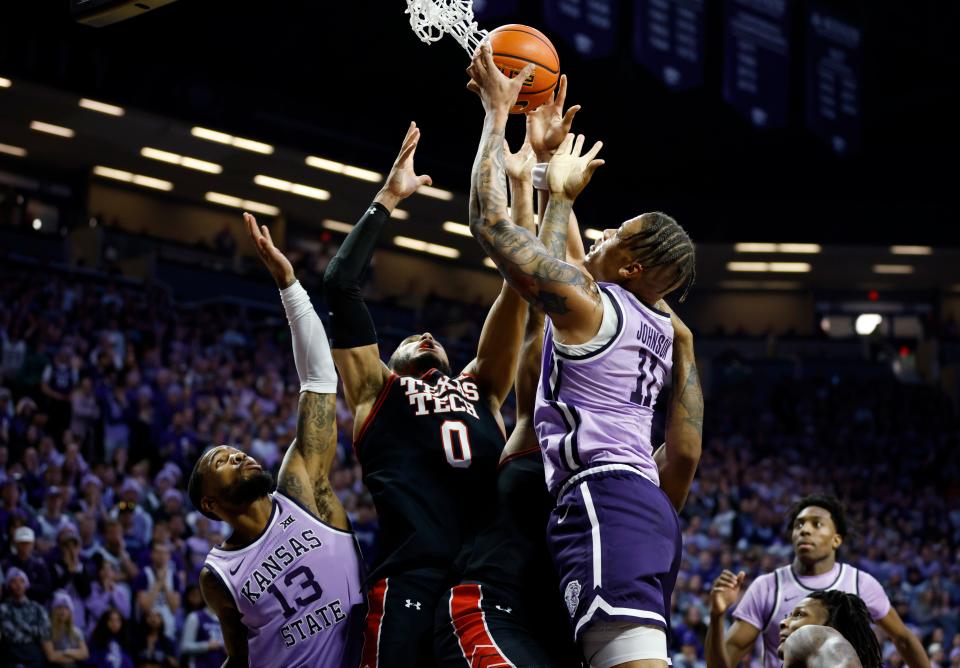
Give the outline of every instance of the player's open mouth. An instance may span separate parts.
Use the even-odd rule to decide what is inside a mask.
[[[418,350],[433,350],[434,348],[433,344],[429,342],[422,342],[418,348]]]
[[[244,464],[243,468],[245,469],[249,468],[262,469],[261,465],[260,465],[256,462],[249,462],[245,464]]]

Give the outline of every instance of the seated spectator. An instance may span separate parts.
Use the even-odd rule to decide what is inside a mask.
[[[221,627],[217,616],[206,604],[197,585],[188,588],[185,598],[185,606],[189,613],[186,618],[182,634],[180,649],[182,660],[186,664],[186,668],[219,668],[226,659]]]
[[[51,604],[50,619],[51,631],[50,638],[42,643],[47,662],[68,668],[76,668],[89,658],[89,652],[82,632],[74,623],[72,599],[66,592],[56,591]]]
[[[39,529],[39,536],[50,545],[55,544],[58,534],[64,527],[72,524],[71,518],[63,511],[65,503],[66,489],[58,486],[52,486],[47,488],[46,494],[44,498],[44,508],[42,513],[36,518]]]
[[[176,648],[172,640],[164,634],[164,621],[158,610],[154,608],[147,611],[144,615],[142,626],[142,632],[134,650],[133,657],[136,668],[178,668]]]
[[[4,562],[4,570],[8,572],[12,569],[18,569],[26,574],[31,584],[28,595],[33,600],[45,606],[49,600],[53,589],[51,574],[47,564],[35,551],[35,532],[27,526],[21,526],[14,532],[14,554]]]
[[[81,556],[79,535],[73,525],[67,525],[59,532],[58,539],[57,558],[51,566],[52,585],[55,590],[59,590],[70,597],[72,604],[73,620],[80,628],[85,628],[85,607],[84,602],[91,592],[92,568],[88,561]]]
[[[4,665],[28,668],[45,668],[45,656],[42,644],[50,639],[50,621],[44,606],[26,597],[30,587],[29,577],[19,567],[4,568],[6,575],[6,594],[4,602],[0,606],[0,655],[4,660]]]
[[[176,616],[181,604],[181,593],[184,588],[183,573],[177,571],[171,560],[171,552],[168,544],[157,542],[152,547],[150,566],[145,567],[134,585],[138,614],[144,615],[151,610],[157,610],[164,622],[164,632],[169,639],[175,638]]]
[[[124,582],[118,581],[118,573],[113,563],[105,559],[101,559],[96,579],[91,586],[91,592],[84,603],[89,621],[88,626],[90,630],[108,609],[115,609],[125,618],[130,618],[131,614],[132,597],[130,587]]]
[[[139,574],[139,569],[132,559],[123,540],[122,527],[119,520],[109,519],[104,522],[103,529],[103,542],[95,554],[106,560],[111,562],[118,571],[120,579],[124,581],[133,581]]]
[[[124,619],[116,609],[109,609],[101,615],[91,636],[90,645],[90,665],[94,668],[134,668],[127,636]]]

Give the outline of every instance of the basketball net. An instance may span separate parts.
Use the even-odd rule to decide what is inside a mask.
[[[479,46],[487,37],[488,32],[479,28],[473,14],[472,0],[408,0],[406,13],[410,15],[410,26],[422,42],[429,44],[437,41],[446,34],[450,34],[466,51],[471,58]]]

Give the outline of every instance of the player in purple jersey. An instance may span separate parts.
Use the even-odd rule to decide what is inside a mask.
[[[930,662],[919,641],[905,626],[879,583],[872,575],[837,560],[837,554],[848,532],[846,516],[840,501],[830,496],[808,496],[795,505],[787,519],[795,554],[793,563],[760,577],[750,585],[733,614],[734,622],[725,633],[724,615],[738,600],[746,575],[725,571],[716,579],[711,592],[711,618],[706,643],[706,657],[709,668],[734,668],[755,644],[759,649],[763,668],[780,668],[781,662],[777,650],[780,643],[780,622],[800,600],[818,591],[838,591],[855,594],[863,600],[872,620],[884,630],[910,668],[929,668]]]
[[[865,603],[855,594],[833,590],[813,592],[798,603],[794,608],[779,624],[779,640],[778,655],[784,662],[785,668],[809,666],[813,668],[820,666],[846,666],[839,659],[843,659],[851,665],[866,668],[880,668],[883,661],[880,645],[871,627],[871,619]],[[837,642],[832,633],[816,632],[803,633],[801,638],[797,638],[803,628],[829,628],[837,633],[845,642]],[[852,651],[856,664],[847,657],[846,644]]]
[[[503,140],[509,110],[531,70],[527,68],[512,80],[500,73],[487,44],[480,46],[468,70],[471,89],[479,94],[487,114],[473,175],[477,196],[471,203],[470,229],[514,289],[550,316],[544,336],[544,360],[535,418],[549,489],[558,499],[548,527],[548,538],[576,639],[593,667],[658,668],[668,665],[666,634],[672,591],[680,561],[681,542],[678,517],[670,499],[661,489],[650,434],[654,402],[671,367],[674,330],[662,297],[693,282],[695,253],[689,237],[674,220],[663,214],[644,214],[604,233],[604,240],[592,247],[581,268],[558,259],[566,242],[566,228],[574,201],[603,162],[596,159],[601,143],[583,155],[583,137],[568,136],[545,170],[550,199],[542,216],[540,239],[510,221],[503,175]],[[702,413],[691,417],[690,428],[702,429]],[[697,461],[690,460],[683,474],[692,478]]]
[[[228,522],[233,532],[223,545],[212,548],[199,577],[204,598],[220,619],[227,656],[225,667],[243,666],[296,668],[303,666],[356,666],[364,610],[359,550],[345,511],[328,480],[336,448],[336,400],[337,378],[324,329],[288,259],[274,246],[267,227],[259,228],[253,216],[245,214],[246,225],[261,257],[278,284],[290,327],[301,390],[296,438],[281,464],[275,493],[272,476],[243,451],[224,445],[207,450],[197,461],[189,482],[189,495],[195,507],[207,517]]]

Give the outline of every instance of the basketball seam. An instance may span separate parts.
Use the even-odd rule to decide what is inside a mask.
[[[521,27],[526,27],[519,24],[514,24],[514,26],[506,29],[502,29],[502,33],[512,32],[513,31],[532,36],[545,44],[553,54],[559,64],[559,55],[552,43],[542,35],[528,30],[522,30]],[[495,29],[494,33],[499,33]]]
[[[495,57],[499,56],[513,59],[533,64],[555,75],[559,75],[559,71],[555,71],[536,61],[512,54],[497,52],[491,54]]]

